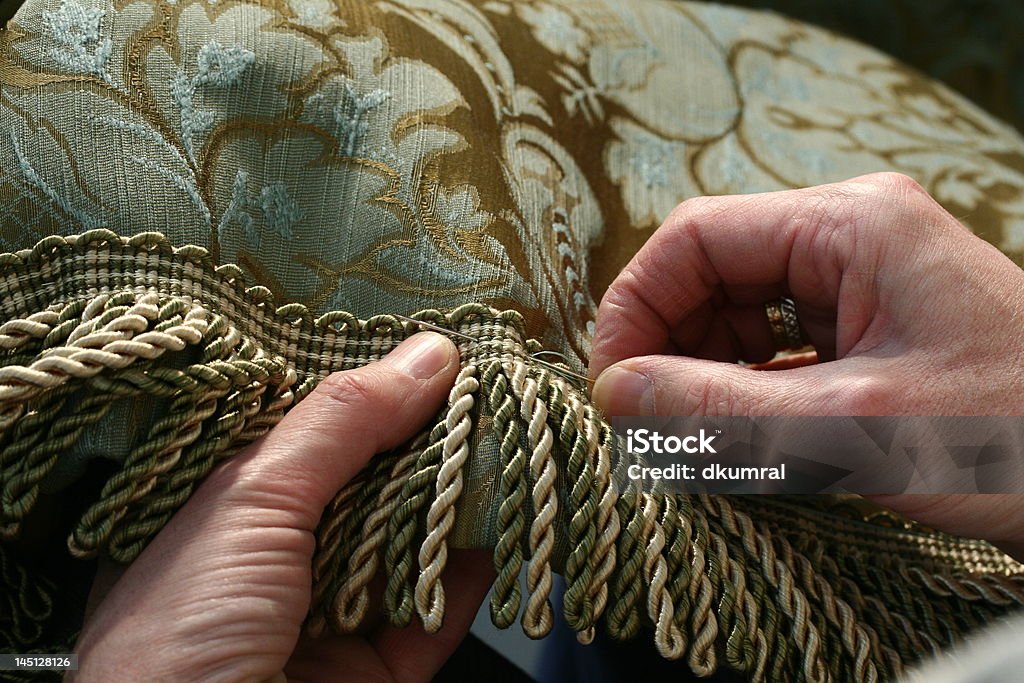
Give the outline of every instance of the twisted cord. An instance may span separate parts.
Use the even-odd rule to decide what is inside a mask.
[[[803,677],[809,681],[824,681],[827,676],[827,668],[821,654],[821,638],[819,630],[812,621],[805,592],[798,586],[788,565],[777,557],[771,543],[763,535],[757,534],[752,540],[756,543],[762,572],[766,579],[778,592],[778,603],[785,615],[789,618],[791,626],[790,636],[799,653],[802,653],[801,664]],[[702,497],[702,504],[710,509],[724,510],[729,503],[719,497]],[[734,526],[736,520],[732,514],[723,516]],[[716,504],[723,507],[715,508]]]
[[[338,633],[352,633],[362,623],[369,606],[369,582],[376,572],[379,562],[380,550],[385,540],[387,522],[402,501],[399,495],[409,478],[422,450],[422,437],[418,444],[414,443],[411,449],[395,463],[371,513],[364,522],[360,543],[349,556],[347,577],[340,587],[334,602],[332,624]]]
[[[23,467],[22,459],[31,453],[37,444],[46,437],[52,423],[64,413],[67,399],[75,387],[64,386],[54,390],[26,404],[23,408],[28,409],[22,418],[10,428],[0,430],[0,468],[12,475]]]
[[[364,540],[363,533],[368,530],[372,535],[372,528],[368,529],[370,519],[376,510],[375,506],[380,500],[390,481],[390,474],[401,459],[401,453],[397,451],[390,451],[376,457],[370,462],[368,474],[352,502],[353,511],[347,517],[339,532],[341,540],[337,553],[339,560],[338,570],[326,592],[324,600],[324,608],[331,624],[336,631],[342,627],[343,620],[338,620],[337,599],[342,586],[348,583],[354,565],[352,561]]]
[[[784,537],[777,537],[777,541],[785,548],[785,565],[795,567],[810,597],[818,608],[817,613],[823,615],[824,619],[838,628],[840,642],[852,660],[852,670],[857,676],[857,680],[874,681],[878,679],[878,672],[874,662],[869,659],[871,641],[866,631],[854,622],[850,606],[834,594],[828,582],[814,570],[811,561],[804,555],[793,551]],[[711,501],[716,507],[721,524],[733,537],[741,537],[751,542],[746,545],[747,555],[752,560],[757,558],[752,539],[758,536],[749,517],[743,513],[732,509],[727,500],[717,497]]]
[[[876,661],[868,660],[871,634],[859,627],[855,629],[849,617],[852,613],[850,606],[830,591],[822,591],[823,579],[813,571],[809,573],[804,570],[810,568],[810,561],[802,554],[795,551],[782,538],[776,538],[782,551],[781,559],[775,559],[771,544],[765,541],[767,537],[756,532],[749,517],[739,512],[734,513],[726,501],[717,501],[723,523],[733,533],[738,523],[743,538],[755,538],[754,543],[744,545],[745,552],[752,558],[759,557],[765,562],[796,568],[795,578],[801,581],[806,597],[817,607],[812,612],[818,622],[816,629],[820,633],[829,623],[838,629],[839,643],[847,653],[849,665],[840,664],[841,652],[829,646],[832,641],[822,640],[821,646],[831,653],[826,669],[830,673],[845,669],[851,677],[855,671],[859,680],[876,680],[878,676]],[[778,576],[785,583],[791,578],[785,571],[774,574],[765,571],[765,576],[771,580]],[[793,614],[792,606],[782,603],[782,609],[788,614]],[[782,591],[780,595],[787,596],[787,592]]]
[[[150,472],[144,495],[128,499],[116,519],[106,544],[107,550],[113,560],[126,563],[133,561],[144,548],[150,538],[162,528],[178,505],[168,506],[174,503],[184,504],[185,496],[169,496],[162,490],[168,482],[183,470],[189,469],[190,453],[216,447],[218,442],[209,422],[218,419],[218,411],[225,408],[225,391],[210,389],[192,396],[196,407],[194,429],[180,440],[181,446],[173,455],[162,462],[158,461],[158,470]],[[257,384],[235,393],[248,395],[255,399],[266,386]],[[190,490],[199,479],[192,479]],[[226,441],[220,441],[221,445],[226,446]]]
[[[955,597],[960,600],[970,602],[984,601],[990,604],[1003,607],[1018,607],[1024,605],[1024,585],[1015,577],[1008,577],[990,574],[978,577],[943,574],[930,574],[918,567],[907,567],[905,573],[915,581],[936,595],[943,597]]]
[[[834,562],[822,554],[819,559],[820,565],[832,584],[838,588],[848,604],[855,606],[856,613],[864,620],[865,631],[872,646],[876,667],[894,677],[899,676],[903,668],[902,659],[913,660],[925,652],[931,651],[938,646],[924,633],[919,634],[912,622],[899,613],[892,612],[884,602],[873,596],[863,596],[855,578],[866,586],[870,586],[870,580],[859,571],[855,572],[852,578],[841,573]],[[863,566],[864,560],[855,548],[849,546],[846,551],[847,555],[855,555],[844,565],[855,567]],[[722,516],[723,521],[728,521],[729,516]],[[737,515],[738,520],[748,519]]]
[[[384,555],[386,616],[394,623],[408,624],[415,609],[429,631],[439,629],[445,598],[440,580],[461,494],[478,399],[492,415],[499,444],[498,591],[493,607],[500,626],[515,620],[522,598],[512,580],[524,561],[523,541],[530,545],[523,627],[535,637],[548,632],[552,619],[550,596],[554,547],[566,541],[566,615],[585,642],[593,636],[593,624],[603,613],[613,637],[630,637],[649,617],[661,652],[685,657],[696,674],[710,675],[721,661],[753,680],[875,680],[899,675],[905,662],[946,645],[966,631],[1024,603],[1024,583],[1017,567],[984,543],[954,539],[891,519],[889,528],[786,500],[616,494],[609,480],[614,452],[610,427],[557,372],[531,362],[527,354],[538,350],[519,315],[469,303],[449,313],[421,312],[415,318],[474,337],[459,348],[473,378],[460,377],[443,418],[415,449],[385,456],[333,500],[317,532],[310,631],[354,629],[365,615],[368,583]],[[199,247],[173,248],[164,237],[150,233],[124,239],[101,229],[77,236],[47,238],[30,250],[0,256],[0,530],[13,537],[35,505],[57,459],[118,400],[162,396],[171,410],[151,426],[146,446],[133,450],[78,523],[69,545],[85,556],[104,550],[121,560],[134,558],[217,463],[270,428],[329,373],[378,360],[417,328],[385,314],[363,322],[340,310],[315,318],[300,304],[274,307],[269,289],[245,286],[240,268],[216,265]],[[412,580],[413,548],[425,538],[418,552],[420,575]],[[558,503],[569,504],[563,529],[557,521]],[[565,481],[566,500],[559,502],[555,480]],[[194,364],[178,370],[183,351]]]
[[[12,467],[4,469],[2,477],[3,486],[0,492],[0,538],[14,538],[20,533],[22,521],[38,500],[41,484],[53,469],[62,453],[78,440],[83,431],[106,415],[112,405],[106,396],[89,396],[76,406],[71,415],[56,417],[43,413],[40,417],[51,417],[50,430],[41,443],[32,443],[34,439],[15,442],[9,450],[17,454],[17,446],[24,443],[32,445],[29,452]],[[65,403],[63,398],[55,407],[59,411]]]
[[[521,406],[520,416],[527,424],[527,440],[531,453],[529,465],[531,478],[533,482],[532,499],[534,514],[529,533],[529,548],[530,558],[527,568],[527,601],[522,617],[522,625],[525,633],[532,638],[540,638],[548,634],[554,622],[552,607],[549,599],[553,583],[551,561],[555,540],[554,524],[557,516],[558,500],[555,486],[557,469],[553,456],[553,433],[547,422],[548,412],[545,403],[537,397],[547,391],[547,373],[540,373],[540,381],[528,376],[526,364],[515,364],[511,387]]]
[[[886,634],[892,627],[892,618],[887,611],[868,610],[867,603],[858,586],[848,577],[841,575],[835,562],[830,557],[822,555],[820,564],[822,576],[833,588],[844,605],[848,605],[853,614],[852,618],[859,619],[858,626],[867,635],[869,652],[882,679],[898,678],[903,672],[903,664],[895,650],[889,644],[887,637],[884,642],[881,634]]]
[[[795,583],[792,573],[784,562],[776,557],[770,543],[761,539],[761,560],[769,582],[777,586],[779,591],[779,604],[791,623],[791,637],[798,650],[802,655],[802,671],[805,679],[813,682],[824,681],[826,674],[825,666],[820,656],[821,637],[817,628],[811,621],[806,595]]]
[[[634,492],[623,492],[617,503],[619,519],[628,520],[618,540],[617,555],[620,559],[612,583],[612,605],[607,614],[607,625],[609,633],[613,638],[622,640],[634,637],[638,630],[640,623],[637,603],[640,597],[641,576],[643,556],[639,542],[643,526],[643,512],[639,500],[639,494]]]
[[[342,540],[341,531],[353,509],[353,501],[364,486],[368,471],[364,469],[339,491],[328,505],[316,530],[316,548],[313,559],[312,574],[313,583],[310,614],[307,619],[306,628],[313,637],[320,637],[326,631],[327,623],[324,611],[327,593],[344,560],[338,552]]]
[[[566,590],[563,603],[564,616],[570,627],[577,631],[584,631],[594,623],[593,601],[589,588],[593,573],[593,561],[592,552],[596,539],[597,494],[594,489],[594,473],[593,462],[597,448],[597,436],[593,429],[583,424],[582,405],[574,396],[567,396],[555,387],[549,402],[549,412],[553,403],[564,407],[560,428],[560,439],[563,449],[568,450],[567,477],[571,483],[570,496],[571,515],[568,538],[571,548],[565,567]]]
[[[856,680],[873,682],[878,680],[878,672],[870,656],[869,648],[870,642],[865,632],[849,618],[852,612],[849,606],[835,594],[831,587],[821,574],[816,570],[807,556],[792,549],[786,538],[780,538],[778,542],[785,547],[787,563],[794,565],[808,595],[814,602],[822,621],[832,626],[838,636],[838,641],[850,661],[849,676],[856,676]]]
[[[105,370],[125,368],[139,358],[153,360],[168,351],[181,351],[188,345],[198,344],[206,328],[205,310],[198,308],[191,311],[183,324],[161,331],[152,331],[133,336],[140,328],[144,329],[149,320],[142,314],[126,314],[110,322],[100,331],[84,335],[65,346],[54,348],[28,366],[12,366],[0,367],[0,403],[29,400],[43,391],[59,386],[73,378],[82,379],[91,377]]]
[[[134,450],[120,471],[114,474],[104,487],[100,499],[86,511],[67,541],[73,555],[82,558],[94,557],[111,536],[117,523],[127,514],[130,504],[148,494],[155,485],[158,477],[172,467],[179,457],[184,447],[194,442],[200,435],[202,422],[213,414],[216,402],[205,400],[197,404],[192,396],[184,395],[175,399],[168,411],[167,417],[157,421],[145,446]]]
[[[711,574],[717,578],[720,597],[717,611],[720,618],[720,629],[726,636],[724,651],[726,664],[739,671],[746,671],[751,663],[749,653],[745,648],[749,628],[753,629],[757,626],[748,624],[743,609],[743,604],[746,597],[746,576],[735,563],[729,553],[727,544],[722,536],[715,534],[712,538],[712,546],[709,550],[713,553],[713,562],[718,569]]]
[[[216,402],[213,413],[201,429],[203,438],[187,448],[178,462],[156,485],[148,495],[138,501],[137,510],[128,512],[113,533],[108,547],[112,558],[121,562],[132,562],[152,537],[168,522],[173,514],[188,498],[215,465],[250,441],[252,436],[242,437],[244,430],[254,428],[252,423],[262,417],[276,424],[282,415],[282,394],[289,394],[286,387],[294,383],[295,373],[275,370],[283,367],[283,359],[267,359],[269,378],[268,383],[257,382],[225,395],[220,391],[210,391],[204,400]],[[269,387],[276,387],[277,396],[266,397]],[[285,396],[284,405],[291,405],[291,396]]]
[[[173,467],[181,456],[182,450],[193,443],[200,436],[202,423],[213,414],[216,407],[215,392],[224,390],[217,389],[209,394],[196,396],[190,393],[183,393],[175,399],[164,417],[155,422],[145,442],[130,453],[119,471],[113,475],[103,488],[100,499],[87,510],[69,540],[69,546],[73,554],[82,557],[92,557],[110,536],[116,523],[128,512],[130,504],[149,493],[161,475]],[[253,382],[265,383],[271,376],[264,364],[241,360],[230,363],[216,361],[211,364],[218,373],[237,386],[244,386]]]
[[[27,407],[27,403],[20,403],[6,404],[0,403],[0,439],[2,439],[8,430],[14,425],[25,415]]]
[[[645,549],[644,576],[647,587],[647,605],[648,615],[655,626],[655,644],[660,654],[667,659],[674,660],[682,656],[686,646],[686,642],[674,620],[674,605],[670,593],[666,590],[667,578],[667,563],[661,552],[665,549],[665,535],[658,518],[659,506],[654,495],[645,493],[642,496],[642,512],[644,523],[644,536],[647,540]]]
[[[884,622],[885,632],[903,660],[912,661],[923,652],[938,652],[939,645],[931,636],[918,629],[915,622],[917,617],[913,612],[905,613],[908,607],[913,609],[912,598],[904,592],[896,593],[886,587],[879,588],[877,584],[882,575],[873,568],[864,566],[860,563],[852,564],[847,563],[846,570],[850,577],[864,588],[866,600]]]
[[[780,618],[777,614],[777,609],[783,609],[781,605],[777,608],[778,583],[772,583],[778,574],[769,570],[764,570],[760,573],[751,571],[750,579],[758,585],[769,584],[772,598],[764,601],[763,606],[769,618],[765,636],[768,641],[774,643],[775,656],[772,665],[772,676],[779,676],[791,651],[788,647],[792,641],[782,627]],[[756,529],[750,517],[738,512],[733,517],[728,509],[723,507],[723,523],[733,535],[739,535],[742,541],[740,553],[757,565],[767,560],[771,561],[773,551],[771,544],[766,542],[769,537]],[[809,595],[816,597],[815,591],[811,590]]]
[[[416,462],[415,471],[403,488],[401,496],[403,501],[389,521],[387,534],[388,544],[385,553],[385,570],[388,578],[384,598],[385,610],[392,624],[398,626],[405,626],[410,623],[413,610],[413,591],[409,581],[412,568],[412,546],[416,533],[417,518],[431,493],[431,489],[436,481],[446,437],[448,433],[446,420],[441,420],[433,429],[430,435],[429,444]]]
[[[13,538],[19,533],[21,520],[33,506],[38,492],[37,485],[50,471],[56,462],[52,441],[61,442],[70,434],[75,436],[80,425],[84,429],[86,420],[79,418],[74,410],[70,416],[65,414],[68,398],[72,392],[71,388],[62,387],[36,400],[23,418],[6,433],[0,433],[2,448],[0,452],[0,537]],[[109,407],[107,402],[98,405],[90,401],[89,409],[105,414]]]
[[[684,648],[688,646],[686,640],[691,607],[688,591],[690,580],[690,554],[691,534],[689,497],[667,495],[662,497],[662,526],[670,534],[666,541],[666,564],[669,580],[667,588],[670,594],[674,608],[674,623],[679,636],[684,642]]]
[[[690,572],[689,600],[693,607],[691,619],[691,645],[688,658],[688,662],[692,670],[699,676],[709,676],[717,669],[717,657],[714,647],[719,632],[717,616],[713,608],[714,602],[714,586],[708,574],[715,568],[708,562],[705,551],[710,545],[710,534],[707,521],[702,511],[692,508],[693,516],[691,521],[694,532],[691,555],[693,559]]]
[[[0,325],[0,349],[10,352],[34,343],[40,343],[60,321],[59,311],[47,310],[31,314],[25,318],[7,321]]]
[[[524,561],[522,543],[526,520],[524,504],[527,497],[525,469],[526,456],[520,445],[519,422],[514,419],[521,409],[509,387],[500,361],[493,361],[484,366],[481,375],[481,383],[494,419],[494,431],[499,439],[500,476],[499,480],[498,539],[495,545],[493,559],[497,577],[492,588],[490,608],[492,622],[500,628],[506,628],[516,621],[521,603],[519,577]]]
[[[441,628],[446,598],[440,577],[447,561],[447,537],[455,521],[455,505],[461,495],[463,487],[462,469],[469,455],[469,437],[472,430],[471,412],[475,403],[474,394],[479,388],[476,365],[466,365],[460,372],[450,396],[450,407],[446,420],[448,433],[444,440],[444,446],[436,483],[436,496],[428,511],[426,523],[426,537],[421,545],[418,558],[420,571],[414,596],[416,608],[427,633],[435,633]]]
[[[607,604],[609,579],[613,574],[617,558],[615,542],[620,532],[620,522],[615,503],[619,494],[611,482],[611,456],[615,442],[615,436],[610,426],[602,420],[592,406],[586,406],[585,417],[599,434],[595,479],[601,491],[597,514],[596,525],[600,532],[595,545],[594,554],[596,567],[589,589],[589,593],[594,606],[594,621],[596,622],[603,614]],[[583,644],[588,644],[594,640],[596,628],[592,626],[578,633],[577,640]]]

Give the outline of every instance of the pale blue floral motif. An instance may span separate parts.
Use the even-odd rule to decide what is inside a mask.
[[[171,82],[171,94],[180,111],[180,130],[184,147],[190,159],[195,160],[194,139],[206,132],[214,125],[215,113],[198,109],[195,102],[196,91],[205,86],[220,88],[226,88],[237,84],[245,70],[255,62],[255,55],[251,50],[238,46],[223,47],[216,40],[212,40],[199,49],[197,56],[197,74],[190,78],[182,68],[178,70]]]
[[[168,181],[175,187],[186,194],[196,209],[200,212],[205,226],[210,227],[212,220],[210,210],[201,196],[199,189],[193,177],[179,174],[152,160],[139,156],[133,156],[132,161],[162,177]]]
[[[289,240],[293,238],[292,227],[302,219],[303,215],[298,205],[290,195],[285,184],[281,182],[269,183],[261,189],[257,200],[251,199],[248,192],[249,174],[243,169],[238,169],[233,183],[230,201],[222,216],[218,226],[218,237],[223,242],[227,239],[228,228],[233,224],[238,226],[248,242],[255,248],[259,248],[262,243],[261,235],[249,210],[261,211],[265,224],[280,237]]]
[[[248,49],[238,46],[222,47],[217,41],[212,40],[201,48],[197,55],[197,64],[198,70],[194,81],[197,86],[209,84],[220,87],[226,87],[236,84],[245,70],[255,61],[255,54]]]
[[[586,32],[578,26],[572,15],[560,8],[545,4],[533,6],[523,4],[517,6],[518,13],[528,25],[532,27],[534,35],[541,44],[556,54],[562,54],[575,62],[579,62],[583,59],[589,40]]]
[[[326,26],[336,23],[338,19],[335,8],[329,0],[290,0],[290,5],[296,15],[296,22],[311,27]]]
[[[98,221],[87,212],[79,209],[72,205],[69,201],[50,186],[39,174],[30,161],[22,148],[21,143],[14,131],[11,131],[10,138],[14,152],[21,170],[26,182],[44,194],[66,214],[77,220],[82,227],[88,229],[99,225]]]
[[[335,121],[338,126],[336,136],[342,145],[342,152],[345,156],[354,157],[360,150],[364,139],[369,129],[368,115],[390,98],[391,94],[379,88],[362,95],[358,94],[349,82],[345,82],[344,87],[344,96],[336,105],[333,112]]]
[[[555,82],[562,87],[565,92],[563,96],[563,103],[569,115],[574,115],[578,112],[582,113],[588,124],[593,125],[597,122],[604,119],[604,110],[601,99],[603,93],[599,87],[591,83],[575,67],[565,64],[561,64],[557,73],[553,72],[552,77]]]
[[[73,72],[94,75],[109,83],[111,79],[105,68],[112,51],[112,40],[102,35],[102,23],[106,13],[103,9],[86,7],[73,0],[64,0],[60,8],[54,11],[42,12],[44,31],[59,45],[50,50],[51,55],[59,65]]]
[[[687,155],[687,144],[666,139],[626,119],[613,117],[610,123],[617,139],[612,140],[605,148],[605,163],[609,177],[620,186],[626,209],[634,225],[655,226],[663,220],[675,206],[686,198],[700,193],[688,170]]]
[[[432,283],[442,283],[449,286],[467,287],[479,283],[487,272],[487,267],[483,266],[464,248],[459,233],[481,232],[493,221],[493,215],[480,208],[480,197],[476,188],[469,185],[462,185],[448,190],[440,188],[433,196],[433,216],[444,229],[447,245],[455,254],[443,249],[432,239],[419,240],[412,250],[402,247],[402,258],[413,258],[422,272],[430,276]],[[483,236],[483,242],[497,253],[501,253],[499,244],[491,236]]]
[[[293,238],[292,226],[302,219],[302,213],[298,205],[291,197],[284,183],[276,182],[264,186],[260,193],[260,203],[267,225],[281,237],[287,239]]]
[[[670,182],[670,168],[674,162],[674,146],[664,139],[639,131],[632,141],[634,146],[629,161],[630,166],[636,174],[637,178],[648,188],[667,187]]]
[[[158,130],[144,124],[130,121],[109,115],[91,117],[90,121],[99,125],[122,131],[133,133],[142,139],[153,143],[169,153],[182,163],[187,165],[187,161],[176,147],[168,142]]]
[[[492,222],[493,216],[479,207],[480,202],[478,193],[475,188],[468,185],[464,185],[453,189],[450,193],[438,192],[435,197],[434,213],[438,221],[450,230],[481,230]]]
[[[96,116],[89,119],[95,124],[134,134],[140,138],[154,144],[175,158],[184,172],[180,173],[142,156],[132,156],[132,162],[170,181],[173,186],[185,193],[204,219],[205,224],[209,226],[212,220],[209,209],[200,194],[195,173],[189,165],[188,161],[175,146],[169,143],[158,130],[137,122],[130,121],[114,116]]]
[[[236,223],[248,240],[254,247],[258,248],[261,242],[259,235],[255,229],[252,217],[248,212],[249,204],[247,193],[248,179],[248,173],[242,169],[238,169],[233,183],[231,199],[221,218],[218,228],[218,235],[221,242],[225,240],[227,228],[232,223]]]

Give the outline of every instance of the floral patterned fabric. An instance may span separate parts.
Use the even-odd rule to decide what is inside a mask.
[[[271,288],[278,302],[299,301],[317,312],[343,308],[362,317],[479,302],[523,312],[531,335],[567,355],[578,370],[585,366],[597,302],[608,283],[675,205],[694,195],[756,192],[829,182],[883,169],[907,172],[977,232],[1019,261],[1024,255],[1024,139],[964,99],[876,51],[784,17],[710,4],[648,0],[275,0],[27,0],[0,36],[0,250],[24,249],[48,234],[71,234],[102,225],[124,235],[152,230],[208,248],[219,262],[241,264],[251,281]],[[85,447],[109,455],[127,449],[125,430],[93,429]]]

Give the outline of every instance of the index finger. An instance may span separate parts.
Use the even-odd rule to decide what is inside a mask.
[[[894,210],[886,217],[887,229],[899,231],[904,219],[900,201],[879,201],[886,196],[922,192],[909,178],[880,173],[835,184],[771,193],[696,198],[679,205],[608,288],[599,309],[591,359],[592,377],[616,362],[629,357],[678,353],[681,339],[700,333],[699,325],[706,324],[708,304],[723,298],[738,306],[759,305],[787,294],[796,300],[806,321],[806,312],[823,321],[813,342],[827,357],[849,340],[836,339],[835,321],[843,278],[853,276],[867,290],[873,289],[874,269],[850,270],[855,256],[866,264],[878,261],[870,249],[880,241],[862,240],[855,245],[855,234],[878,219],[879,207],[884,204]],[[844,311],[844,319],[864,321],[866,311]],[[846,297],[848,307],[870,302],[871,296]],[[861,331],[854,326],[843,334],[854,339]]]

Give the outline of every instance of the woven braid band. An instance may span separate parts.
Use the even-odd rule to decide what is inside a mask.
[[[383,572],[385,614],[395,625],[409,624],[415,613],[429,632],[441,628],[446,601],[441,576],[455,527],[474,524],[478,511],[465,503],[466,471],[489,448],[493,450],[495,587],[490,606],[493,623],[504,628],[518,620],[531,637],[542,637],[552,628],[552,572],[565,574],[564,619],[588,643],[600,618],[613,638],[631,638],[648,626],[663,657],[684,658],[695,673],[708,676],[723,664],[753,680],[870,681],[894,678],[906,663],[953,643],[962,634],[1024,603],[1022,568],[988,545],[931,532],[847,499],[652,495],[614,490],[610,474],[616,464],[616,441],[610,428],[575,385],[530,357],[540,346],[526,337],[521,316],[469,303],[451,312],[425,311],[415,317],[472,337],[460,342],[462,369],[436,424],[403,448],[378,457],[330,503],[318,529],[309,631],[352,632],[369,612],[369,579]],[[302,304],[274,307],[269,289],[246,286],[236,265],[216,265],[206,250],[192,245],[175,249],[161,234],[147,233],[128,238],[99,229],[78,236],[46,238],[31,249],[0,256],[0,536],[15,539],[61,456],[121,398],[160,399],[166,407],[78,520],[67,542],[73,556],[106,554],[125,563],[135,558],[216,464],[271,428],[328,373],[371,363],[417,329],[388,314],[362,321],[340,311],[314,318]],[[0,645],[34,647],[55,588],[19,567],[13,552],[0,542],[0,606],[15,615],[0,623]],[[525,596],[517,579],[525,566]]]

